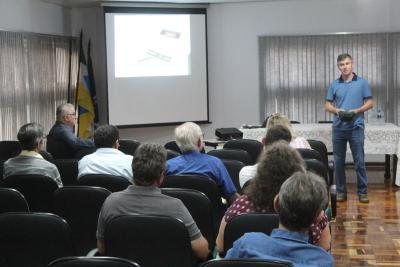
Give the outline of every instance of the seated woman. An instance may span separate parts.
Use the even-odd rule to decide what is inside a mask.
[[[292,137],[290,144],[293,148],[304,148],[311,149],[311,147],[307,140],[303,137],[297,136],[295,135],[291,124],[287,116],[284,115],[279,113],[275,113],[268,117],[268,119],[266,123],[266,128],[267,132],[272,127],[276,125],[282,125],[286,127],[291,131]]]
[[[226,225],[233,217],[245,213],[274,213],[273,200],[278,193],[282,184],[295,172],[300,171],[305,171],[305,164],[302,158],[298,152],[283,141],[278,141],[266,148],[259,160],[256,176],[244,190],[244,195],[236,199],[226,212],[221,222],[218,235],[216,241],[217,249],[221,255],[224,253],[224,233]],[[317,219],[311,226],[309,231],[311,243],[320,246],[329,251],[331,238],[328,223],[328,219],[325,214],[317,218]]]

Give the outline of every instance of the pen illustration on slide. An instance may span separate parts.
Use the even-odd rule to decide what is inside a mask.
[[[190,58],[191,54],[190,41],[190,19],[189,15],[174,14],[170,15],[161,14],[159,15],[156,14],[152,15],[129,15],[131,16],[121,15],[115,17],[115,75],[117,77],[137,77],[190,75]],[[127,26],[124,25],[137,25],[137,27]]]

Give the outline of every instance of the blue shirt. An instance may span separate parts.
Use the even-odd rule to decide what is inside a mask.
[[[359,108],[363,105],[365,100],[372,98],[371,91],[367,81],[361,77],[353,73],[353,79],[350,81],[344,81],[341,77],[333,81],[331,85],[328,90],[326,101],[333,102],[337,108],[346,110],[346,111]],[[355,128],[360,127],[364,128],[364,113],[359,113],[354,116],[351,122],[342,122],[337,115],[334,116],[333,127],[338,129],[345,130],[350,130]]]
[[[124,177],[133,183],[133,179],[132,164],[133,156],[124,154],[124,153],[116,149],[112,148],[98,148],[94,153],[87,155],[80,160],[78,164],[78,178],[84,175],[89,174],[106,174]]]
[[[333,257],[320,247],[308,243],[309,235],[305,233],[294,232],[281,229],[274,229],[270,236],[263,233],[248,233],[242,236],[241,238],[234,242],[233,246],[227,253],[226,258],[245,258],[264,259],[284,261],[292,263],[296,267],[313,267],[311,266],[325,267],[334,266]]]
[[[236,193],[236,189],[223,163],[220,159],[213,156],[201,153],[197,151],[191,151],[185,153],[182,155],[171,159],[167,161],[167,175],[195,174],[208,177],[214,180],[218,186],[223,196],[228,199],[234,194]]]

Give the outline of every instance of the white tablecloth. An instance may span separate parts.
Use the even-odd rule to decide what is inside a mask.
[[[365,124],[365,144],[364,148],[366,154],[381,154],[379,155],[387,154],[400,156],[400,127],[394,124],[388,123],[383,124]],[[326,144],[328,151],[332,151],[332,128],[331,124],[292,124],[293,128],[296,135],[304,137],[307,139],[313,139],[322,141]],[[257,128],[255,129],[240,129],[243,133],[243,138],[248,139],[261,140],[265,135],[265,128]],[[396,174],[396,185],[400,186],[400,177]],[[397,163],[397,170],[400,170],[400,160]]]

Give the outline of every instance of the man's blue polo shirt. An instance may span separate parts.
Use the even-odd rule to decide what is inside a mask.
[[[247,233],[235,242],[232,248],[227,253],[226,258],[246,258],[276,260],[290,262],[296,267],[327,267],[334,266],[332,256],[320,247],[308,243],[309,235],[305,233],[294,232],[280,229],[274,229],[270,236],[263,233]]]
[[[372,98],[371,91],[367,81],[361,77],[353,73],[353,79],[350,81],[345,81],[340,77],[332,82],[331,86],[329,87],[327,96],[325,101],[333,102],[337,108],[346,110],[346,111],[359,108],[363,105],[365,100]],[[355,128],[360,127],[364,128],[364,113],[359,113],[349,122],[342,122],[337,115],[334,116],[333,127],[340,130],[350,130]]]
[[[236,193],[236,189],[223,163],[220,159],[213,156],[201,153],[197,151],[191,151],[185,153],[182,155],[171,159],[167,161],[167,175],[171,175],[192,174],[200,175],[208,177],[214,180],[218,186],[224,198],[229,199],[232,195]]]

